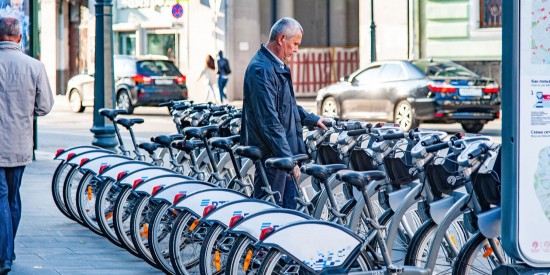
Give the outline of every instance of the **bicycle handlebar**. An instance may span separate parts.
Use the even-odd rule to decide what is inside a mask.
[[[438,151],[449,147],[449,143],[447,142],[442,142],[444,143],[440,143],[433,145],[428,146],[425,148],[427,153],[431,153],[436,152]]]
[[[397,133],[393,134],[389,134],[381,135],[377,137],[376,136],[376,141],[379,142],[386,140],[390,140],[397,139],[405,138],[405,133]]]
[[[357,136],[362,135],[367,133],[369,129],[359,129],[357,130],[351,130],[347,132],[347,135],[350,136]]]
[[[433,145],[437,143],[440,143],[441,141],[440,137],[438,135],[434,135],[430,137],[422,141],[421,140],[421,145],[424,146],[428,146]]]
[[[490,147],[484,143],[481,143],[477,148],[473,150],[468,154],[468,158],[471,159],[472,159],[476,158],[489,151]]]

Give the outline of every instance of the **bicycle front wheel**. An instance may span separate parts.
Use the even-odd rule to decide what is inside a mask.
[[[476,235],[467,242],[461,250],[454,265],[453,271],[453,275],[476,274],[492,274],[496,268],[504,264],[511,263],[511,259],[505,253],[501,245],[500,237],[489,240],[480,233],[476,233]]]

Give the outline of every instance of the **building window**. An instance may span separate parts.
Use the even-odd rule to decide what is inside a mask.
[[[119,47],[115,47],[116,51],[116,54],[123,55],[136,55],[136,33],[134,32],[117,32],[117,46]]]
[[[480,0],[480,28],[489,28],[502,27],[502,0]]]

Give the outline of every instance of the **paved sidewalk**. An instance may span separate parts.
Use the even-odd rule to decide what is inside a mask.
[[[39,154],[37,160],[26,168],[21,189],[23,209],[22,218],[15,242],[15,252],[17,258],[14,262],[11,274],[163,274],[142,260],[132,255],[125,250],[114,245],[105,238],[93,233],[88,229],[76,222],[70,220],[61,214],[54,204],[51,193],[51,179],[58,162],[52,160],[50,156]]]

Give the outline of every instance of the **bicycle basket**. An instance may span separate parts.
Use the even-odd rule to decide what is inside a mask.
[[[393,185],[406,185],[419,178],[418,177],[417,173],[414,173],[413,168],[412,157],[410,151],[412,144],[398,143],[394,148],[391,154],[384,158],[384,162],[386,166],[386,173],[390,180]]]
[[[360,148],[355,148],[350,154],[350,164],[353,170],[358,171],[364,171],[377,170],[378,168],[374,159],[371,155],[367,150],[368,149]]]
[[[501,183],[500,179],[501,165],[501,156],[500,150],[494,162],[492,169],[485,171],[480,171],[477,175],[474,180],[474,191],[483,209],[486,210],[490,208],[490,205],[500,205],[501,201]]]
[[[435,161],[434,164],[430,165],[426,171],[426,176],[428,180],[434,196],[439,197],[443,194],[449,194],[453,191],[465,185],[465,180],[458,171],[458,165],[456,162],[457,155],[452,155],[444,158],[440,158]]]
[[[345,164],[343,160],[340,158],[339,153],[335,147],[335,145],[328,143],[324,143],[318,146],[318,153],[319,163],[324,165],[329,164]]]

